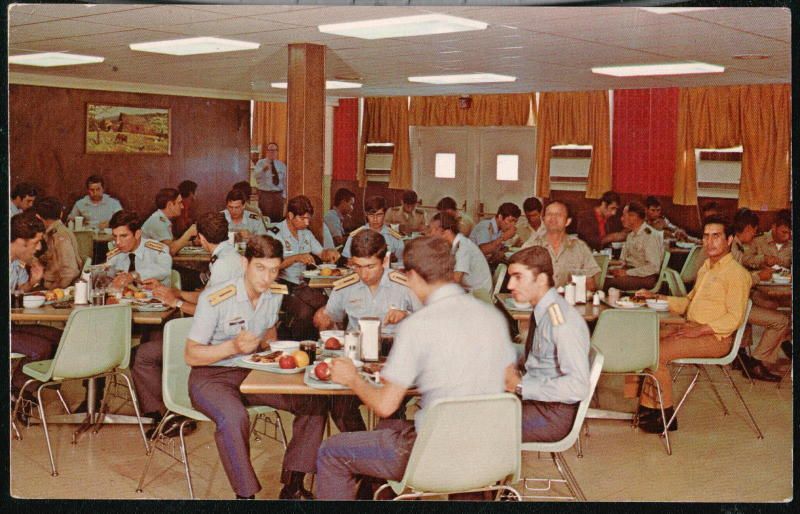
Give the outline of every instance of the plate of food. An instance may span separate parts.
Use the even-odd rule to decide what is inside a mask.
[[[57,288],[50,290],[44,292],[45,300],[45,305],[55,304],[61,302],[67,302],[73,299],[74,290],[74,286],[70,286],[70,287],[62,289],[63,288]]]
[[[529,303],[521,303],[515,302],[517,301],[510,297],[504,300],[507,307],[513,310],[522,311],[533,311],[533,306]]]
[[[666,300],[652,299],[647,299],[646,302],[647,307],[653,310],[661,312],[669,310],[669,304]]]
[[[293,374],[302,373],[309,365],[309,356],[304,352],[296,351],[292,354],[279,350],[269,350],[240,357],[240,361],[255,369],[259,369],[270,372],[280,374]]]
[[[132,284],[127,284],[122,293],[122,298],[139,300],[148,299],[152,298],[152,291],[146,290],[138,287]]]
[[[300,343],[299,341],[280,340],[282,341],[270,341],[269,346],[271,351],[275,351],[279,350],[285,352],[292,352],[299,349]]]
[[[323,350],[334,351],[342,350],[343,348],[345,332],[344,330],[325,330],[320,332],[320,342],[321,340]]]
[[[330,368],[332,362],[332,358],[327,358],[306,368],[304,376],[304,383],[310,387],[318,389],[341,390],[347,390],[348,388],[331,380]],[[354,361],[356,368],[361,369],[365,364],[360,361]]]
[[[208,253],[203,247],[187,246],[181,249],[178,253],[183,254],[191,254],[191,255]]]
[[[691,242],[678,241],[674,243],[677,248],[687,249],[691,249],[695,247],[696,246],[695,244]]]
[[[623,297],[618,300],[614,306],[615,308],[628,309],[636,309],[641,307],[645,304],[645,300],[640,298],[630,297]]]
[[[152,303],[150,302],[133,302],[133,310],[140,312],[162,312],[166,311],[171,308],[161,303],[156,301]]]

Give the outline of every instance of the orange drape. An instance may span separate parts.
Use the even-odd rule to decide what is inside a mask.
[[[531,104],[532,98],[530,93],[518,94],[471,95],[472,103],[470,109],[461,109],[458,105],[459,96],[412,96],[409,112],[409,124],[419,126],[526,126],[531,115]]]
[[[395,189],[410,189],[412,184],[412,178],[408,126],[408,97],[372,97],[364,99],[361,142],[359,148],[358,180],[361,187],[366,185],[365,165],[366,147],[367,143],[394,143],[394,151],[388,186]]]
[[[253,127],[252,144],[261,146],[260,157],[264,157],[267,144],[271,142],[277,143],[279,148],[278,159],[287,163],[287,104],[280,102],[255,102],[255,108],[253,118]]]
[[[559,92],[541,93],[539,98],[536,145],[537,179],[536,195],[542,197],[548,197],[550,192],[550,156],[552,146],[563,144],[592,144],[592,156],[589,169],[586,198],[598,198],[605,192],[611,189],[612,182],[611,167],[609,102],[607,91],[589,91],[587,92]]]

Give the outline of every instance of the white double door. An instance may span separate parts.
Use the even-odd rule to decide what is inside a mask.
[[[410,134],[414,188],[425,206],[434,206],[442,197],[450,196],[477,221],[480,215],[493,215],[501,203],[512,202],[522,208],[523,199],[534,195],[535,177],[535,127],[411,127]],[[518,155],[518,172],[516,180],[497,180],[497,155]],[[436,153],[455,154],[455,178],[436,178],[435,173]]]

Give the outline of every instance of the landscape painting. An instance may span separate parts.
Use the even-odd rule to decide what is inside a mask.
[[[109,153],[170,155],[170,112],[168,108],[162,108],[119,106],[87,103],[86,118],[86,153]]]

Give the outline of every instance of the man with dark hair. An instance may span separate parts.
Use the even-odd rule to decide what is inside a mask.
[[[717,216],[721,215],[721,207],[719,203],[715,201],[710,201],[701,206],[701,222],[708,217]]]
[[[91,175],[86,181],[87,195],[76,201],[68,217],[71,220],[78,216],[82,216],[86,225],[96,228],[103,228],[107,227],[111,216],[122,209],[120,202],[104,192],[104,178],[98,175]]]
[[[591,209],[583,213],[577,220],[577,231],[579,238],[588,244],[591,249],[598,250],[611,243],[624,241],[627,235],[616,222],[615,216],[621,203],[620,197],[616,192],[608,191],[601,196],[600,203]]]
[[[441,211],[435,215],[430,223],[427,235],[443,238],[452,246],[452,252],[455,256],[454,281],[464,287],[466,291],[471,293],[477,298],[492,304],[492,275],[486,259],[476,244],[459,232],[458,221],[453,215]]]
[[[255,201],[251,201],[252,193],[253,189],[251,185],[248,181],[240,181],[232,185],[232,189],[238,189],[244,192],[247,199],[245,206],[245,210],[256,214],[260,216],[264,216],[259,207],[257,199]]]
[[[480,248],[490,265],[499,263],[503,257],[510,240],[516,236],[516,224],[521,214],[519,207],[512,203],[507,202],[500,205],[497,213],[493,218],[480,221],[473,229],[468,237]]]
[[[650,195],[645,200],[646,215],[645,222],[652,228],[664,232],[664,238],[674,238],[682,241],[687,239],[687,235],[685,231],[672,223],[663,215],[661,203],[657,197]]]
[[[523,207],[524,219],[520,219],[517,224],[517,237],[520,242],[525,243],[535,237],[543,237],[546,232],[546,226],[542,223],[543,207],[541,201],[537,198],[532,196],[524,200]]]
[[[366,224],[351,232],[343,248],[342,255],[349,259],[351,256],[351,246],[353,237],[363,230],[368,229],[381,233],[386,241],[393,262],[396,258],[397,263],[402,266],[402,258],[404,246],[402,235],[385,224],[386,206],[386,200],[380,196],[372,196],[365,201],[364,208],[367,220]]]
[[[347,237],[344,226],[345,222],[352,212],[355,200],[355,194],[347,188],[339,188],[334,195],[333,206],[325,215],[324,219],[324,223],[329,229],[334,245],[338,246],[345,243]]]
[[[34,207],[37,217],[43,221],[45,228],[44,241],[47,249],[40,260],[44,266],[44,285],[45,289],[65,288],[72,284],[75,279],[80,275],[82,263],[79,253],[78,244],[74,234],[61,222],[63,207],[60,201],[54,197],[47,197],[37,201]]]
[[[440,398],[501,393],[504,387],[504,369],[516,359],[504,318],[495,308],[474,298],[452,281],[455,260],[449,243],[440,238],[422,237],[410,241],[403,251],[408,286],[426,305],[400,324],[392,350],[381,372],[383,385],[379,388],[363,380],[350,359],[336,358],[332,364],[332,381],[349,386],[361,400],[380,417],[386,418],[397,410],[410,387],[415,386],[422,394],[421,405],[428,405]],[[419,428],[427,412],[424,407],[416,413],[414,421],[399,419],[382,419],[375,430],[334,435],[325,441],[318,451],[317,497],[321,499],[355,499],[359,476],[365,476],[394,480],[402,478]]]
[[[186,231],[195,222],[197,215],[197,198],[196,193],[198,186],[196,182],[189,180],[183,180],[178,186],[178,190],[181,196],[183,204],[183,210],[174,223],[176,232],[180,233]]]
[[[114,214],[109,222],[116,247],[106,254],[106,263],[117,275],[114,281],[114,286],[120,288],[135,281],[134,271],[143,280],[154,278],[166,286],[170,285],[172,258],[167,246],[155,240],[144,238],[140,226],[140,219],[136,213],[122,210]]]
[[[287,186],[286,182],[287,174],[286,164],[278,159],[278,144],[271,142],[266,145],[266,157],[257,161],[254,168],[253,174],[259,194],[259,206],[263,214],[269,217],[272,222],[277,222],[283,220],[283,204],[287,197]]]
[[[251,463],[249,442],[250,420],[245,406],[264,405],[291,412],[294,416],[292,435],[283,460],[281,499],[297,499],[311,495],[302,486],[305,473],[314,472],[317,450],[323,437],[328,405],[324,397],[299,395],[241,394],[240,385],[251,370],[236,366],[240,358],[267,348],[269,343],[277,339],[276,325],[281,301],[288,291],[286,287],[275,282],[281,268],[283,249],[282,243],[268,236],[253,236],[246,242],[244,274],[239,278],[218,284],[200,294],[196,314],[186,341],[185,360],[192,368],[189,378],[189,395],[193,406],[211,419],[216,425],[215,440],[223,467],[237,498],[253,498],[261,487]]]
[[[589,395],[589,355],[590,339],[588,326],[580,313],[557,293],[553,279],[553,267],[548,250],[538,245],[522,250],[511,256],[509,263],[509,289],[517,303],[529,303],[533,308],[521,366],[509,365],[506,369],[505,391],[516,393],[522,400],[522,441],[527,442],[550,442],[560,440],[570,432],[580,403]]]
[[[32,207],[38,194],[36,187],[29,183],[23,182],[16,185],[12,190],[10,195],[9,212],[9,218],[15,215],[23,212]]]
[[[459,231],[465,236],[469,237],[470,234],[475,224],[473,220],[466,211],[459,213],[456,202],[452,197],[443,197],[437,204],[436,208],[439,213],[447,213],[455,217],[459,222]]]
[[[240,189],[232,189],[226,196],[226,209],[222,211],[228,223],[228,232],[239,232],[245,239],[252,234],[259,235],[266,235],[266,228],[259,215],[252,213],[245,214],[245,208],[247,201],[247,195]]]
[[[743,258],[743,264],[750,269],[755,269],[763,266],[768,267],[777,265],[787,269],[791,269],[792,253],[792,241],[791,214],[788,209],[778,211],[770,231],[754,239]]]
[[[608,270],[610,277],[606,281],[604,287],[609,288],[613,287],[623,290],[633,290],[641,288],[653,288],[657,280],[663,256],[663,242],[645,222],[645,210],[642,204],[634,201],[627,204],[623,210],[622,221],[626,230],[630,231],[624,244],[620,259],[624,268]]]
[[[402,234],[409,234],[423,231],[427,225],[427,217],[425,211],[418,208],[419,199],[416,192],[412,190],[405,190],[402,196],[402,204],[388,209],[385,219],[385,223],[389,225],[395,224],[399,224],[399,232]]]
[[[732,225],[722,217],[710,217],[704,221],[703,244],[708,258],[699,271],[696,285],[686,297],[677,297],[658,295],[645,290],[636,291],[638,297],[667,299],[671,313],[687,316],[684,324],[661,325],[660,334],[659,365],[653,373],[661,388],[662,405],[666,419],[670,420],[674,414],[672,381],[668,364],[675,359],[687,357],[719,357],[729,353],[733,340],[733,334],[743,322],[751,284],[750,274],[729,254],[734,235]],[[652,433],[664,433],[664,425],[659,408],[656,388],[648,378],[642,388],[638,420],[640,429]],[[670,431],[678,429],[676,418],[669,426]]]
[[[187,199],[192,198],[196,195],[196,192],[198,185],[196,182],[189,180],[183,180],[178,186],[178,190],[184,202],[185,207]]]
[[[180,238],[174,239],[171,220],[180,216],[183,211],[183,202],[182,197],[178,190],[173,188],[163,188],[156,194],[156,204],[157,210],[152,213],[142,226],[143,237],[161,242],[168,247],[170,255],[174,255],[190,243],[191,239],[197,235],[196,225],[191,225]]]
[[[281,328],[287,331],[283,336],[296,340],[317,339],[318,333],[313,324],[314,313],[327,302],[327,298],[321,290],[310,288],[302,275],[308,265],[316,265],[315,256],[325,262],[336,262],[341,255],[334,249],[325,249],[308,229],[314,210],[310,198],[300,195],[289,200],[285,219],[269,229],[269,235],[282,243],[284,257],[280,265],[279,283],[288,286],[289,294],[284,305],[287,316]]]

